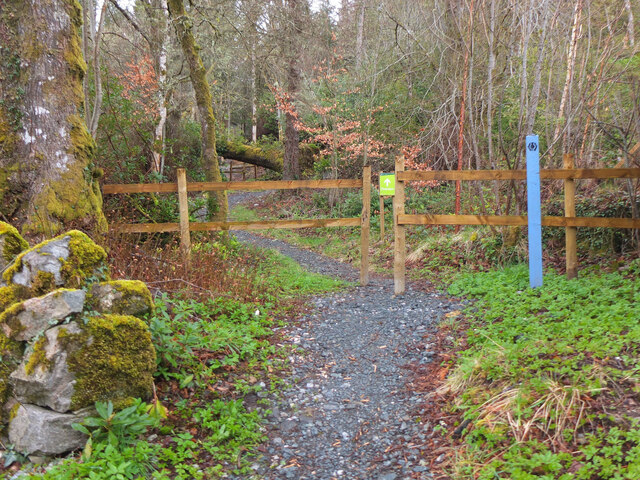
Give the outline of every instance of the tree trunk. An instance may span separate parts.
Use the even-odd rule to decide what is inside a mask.
[[[488,34],[487,42],[488,44],[487,84],[487,125],[486,130],[489,166],[493,169],[497,169],[497,163],[494,156],[493,139],[493,95],[494,91],[493,72],[496,65],[495,44],[495,29],[496,19],[495,6],[496,0],[491,0],[490,8]],[[494,191],[496,210],[496,215],[500,215],[500,187],[499,182],[494,182]]]
[[[285,133],[283,167],[283,179],[288,180],[300,178],[299,157],[299,134],[296,125],[296,115],[294,103],[297,97],[300,87],[300,74],[299,59],[301,51],[300,46],[300,35],[302,31],[301,6],[300,0],[287,0],[289,18],[288,21],[289,28],[287,41],[288,51],[287,90],[290,103],[285,113]]]
[[[634,48],[635,44],[635,36],[634,17],[631,5],[631,0],[624,0],[625,6],[627,13],[628,18],[627,27],[627,37],[626,41],[631,48]]]
[[[0,29],[4,48],[0,50],[0,133],[0,218],[15,224],[26,234],[53,234],[65,228],[76,227],[87,229],[106,230],[106,221],[102,213],[102,199],[93,165],[95,144],[80,113],[84,102],[83,81],[86,67],[81,48],[82,9],[76,0],[0,0]]]
[[[159,12],[158,12],[156,52],[157,61],[158,91],[158,122],[155,129],[154,136],[153,156],[152,171],[162,175],[164,167],[165,153],[165,128],[167,117],[167,47],[168,40],[167,9],[167,0],[159,0],[158,4]]]
[[[187,15],[184,7],[183,0],[168,0],[169,13],[172,20],[185,58],[189,66],[190,78],[194,89],[202,132],[202,155],[207,181],[222,181],[216,149],[215,119],[212,104],[212,99],[209,85],[206,78],[206,73],[194,38],[191,19]],[[228,208],[226,191],[218,191],[209,197],[209,212],[215,220],[220,221],[226,220]]]
[[[265,152],[258,147],[254,146],[232,144],[228,144],[220,148],[220,155],[227,159],[235,160],[268,169],[282,174],[283,165],[282,155],[271,152]]]
[[[93,40],[93,68],[95,92],[94,102],[92,112],[90,124],[87,126],[92,137],[96,139],[99,120],[101,114],[102,100],[103,96],[102,87],[102,79],[100,63],[100,45],[107,8],[107,3],[105,0],[101,9],[98,25]]]
[[[458,146],[457,155],[457,170],[462,170],[463,160],[464,132],[466,101],[467,87],[467,83],[469,71],[469,57],[471,52],[472,44],[473,20],[474,0],[471,0],[469,8],[469,39],[468,43],[462,43],[465,50],[463,78],[462,83],[462,94],[460,110]],[[455,184],[455,215],[460,214],[461,208],[461,183],[458,179]],[[459,230],[459,226],[456,226],[456,232]]]
[[[553,137],[554,145],[559,139],[560,133],[565,124],[567,114],[566,109],[567,101],[570,94],[570,89],[573,79],[573,74],[577,50],[577,42],[581,16],[583,5],[583,0],[578,0],[575,5],[574,12],[574,18],[570,42],[568,47],[567,62],[566,76],[558,114],[558,118]]]
[[[366,0],[360,0],[358,7],[358,20],[357,24],[356,47],[355,55],[356,65],[356,70],[358,73],[361,67],[364,55],[364,32],[365,16]]]
[[[256,70],[256,62],[255,49],[257,46],[255,40],[252,45],[252,50],[250,54],[251,58],[251,127],[251,139],[253,143],[257,142],[257,93]]]
[[[82,44],[83,56],[87,61],[91,58],[90,51],[90,47],[91,41],[95,36],[92,30],[93,26],[93,22],[91,22],[88,12],[95,12],[95,9],[93,5],[93,0],[82,0],[83,23],[82,28]],[[91,120],[90,91],[89,76],[85,75],[83,79],[84,101],[84,116],[87,127],[89,127]]]
[[[524,135],[532,134],[535,122],[536,115],[538,107],[541,87],[541,79],[543,62],[545,49],[547,45],[547,31],[549,8],[549,2],[545,1],[543,9],[543,24],[540,30],[540,41],[538,47],[537,59],[535,67],[533,84],[530,93],[524,129]]]

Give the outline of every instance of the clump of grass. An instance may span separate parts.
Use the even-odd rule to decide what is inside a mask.
[[[528,272],[525,266],[518,266],[499,271],[464,275],[450,286],[449,293],[456,295],[468,295],[478,300],[467,314],[471,325],[466,338],[468,347],[461,353],[456,366],[440,393],[449,393],[457,410],[461,411],[468,425],[453,470],[458,478],[491,479],[499,478],[520,479],[580,479],[639,478],[640,466],[640,363],[640,259],[617,272],[571,280],[552,273],[545,277],[545,285],[537,289],[528,289]]]

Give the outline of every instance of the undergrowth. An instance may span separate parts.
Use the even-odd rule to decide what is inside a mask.
[[[464,421],[458,428],[464,439],[455,447],[455,459],[449,470],[454,478],[531,480],[536,479],[640,479],[640,390],[640,259],[613,273],[586,275],[574,281],[550,272],[542,288],[529,289],[527,266],[517,266],[498,271],[463,275],[450,286],[449,293],[478,299],[466,312],[470,325],[455,368],[439,392],[452,400],[452,408],[462,414]]]

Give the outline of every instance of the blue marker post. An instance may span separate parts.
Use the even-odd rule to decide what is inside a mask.
[[[531,288],[541,287],[543,283],[542,252],[541,206],[540,183],[539,146],[538,135],[527,135],[526,140],[527,186],[528,216],[529,265],[530,281]]]

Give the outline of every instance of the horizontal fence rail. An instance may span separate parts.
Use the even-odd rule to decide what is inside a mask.
[[[270,190],[309,189],[328,189],[363,188],[363,181],[359,179],[339,179],[337,180],[323,180],[261,181],[243,182],[239,181],[227,182],[187,182],[187,192],[222,191],[257,191]],[[109,184],[103,186],[103,194],[159,193],[178,193],[178,183],[159,183],[157,184]]]
[[[355,217],[351,218],[317,219],[262,221],[239,221],[217,222],[189,222],[189,231],[217,231],[240,230],[291,229],[332,227],[351,227],[360,226],[361,221],[360,217]],[[167,233],[180,231],[180,223],[159,223],[157,224],[117,224],[112,226],[112,230],[124,233]]]
[[[180,223],[160,223],[116,224],[110,225],[113,231],[121,233],[165,233],[180,232],[181,247],[188,262],[190,253],[190,231],[210,232],[214,231],[284,229],[347,227],[361,227],[361,256],[360,283],[366,285],[369,280],[370,209],[371,167],[367,166],[363,168],[363,179],[293,180],[238,182],[187,182],[185,169],[177,169],[177,183],[135,184],[108,184],[103,186],[102,192],[106,195],[145,193],[178,193]],[[295,189],[342,189],[344,188],[357,188],[363,190],[363,204],[361,216],[352,218],[305,219],[283,220],[204,222],[190,222],[189,217],[187,192],[288,190]]]
[[[505,226],[523,226],[528,224],[528,216],[500,216],[478,215],[466,215],[400,214],[398,220],[401,224],[408,225],[482,225]],[[607,228],[640,229],[640,219],[596,217],[570,217],[542,216],[542,226],[553,227],[576,227]]]
[[[453,170],[451,171],[402,171],[397,173],[397,181],[459,181],[520,180],[526,180],[526,170]],[[610,169],[554,169],[540,170],[540,178],[545,180],[590,179],[640,178],[640,168],[614,168]]]
[[[528,216],[468,215],[410,214],[405,213],[405,201],[404,196],[405,182],[418,181],[474,181],[527,180],[527,170],[464,170],[442,171],[404,171],[404,157],[397,157],[395,166],[396,182],[396,194],[394,199],[394,290],[396,294],[404,293],[406,267],[405,226],[414,225],[481,225],[504,226],[528,226]],[[541,218],[541,225],[547,227],[564,227],[566,231],[566,252],[567,276],[573,279],[577,274],[576,227],[604,228],[640,229],[640,219],[626,218],[591,217],[575,217],[575,180],[584,179],[640,179],[640,168],[575,169],[573,155],[567,153],[562,160],[565,168],[540,170],[540,180],[564,180],[565,204],[565,217],[545,216]]]

